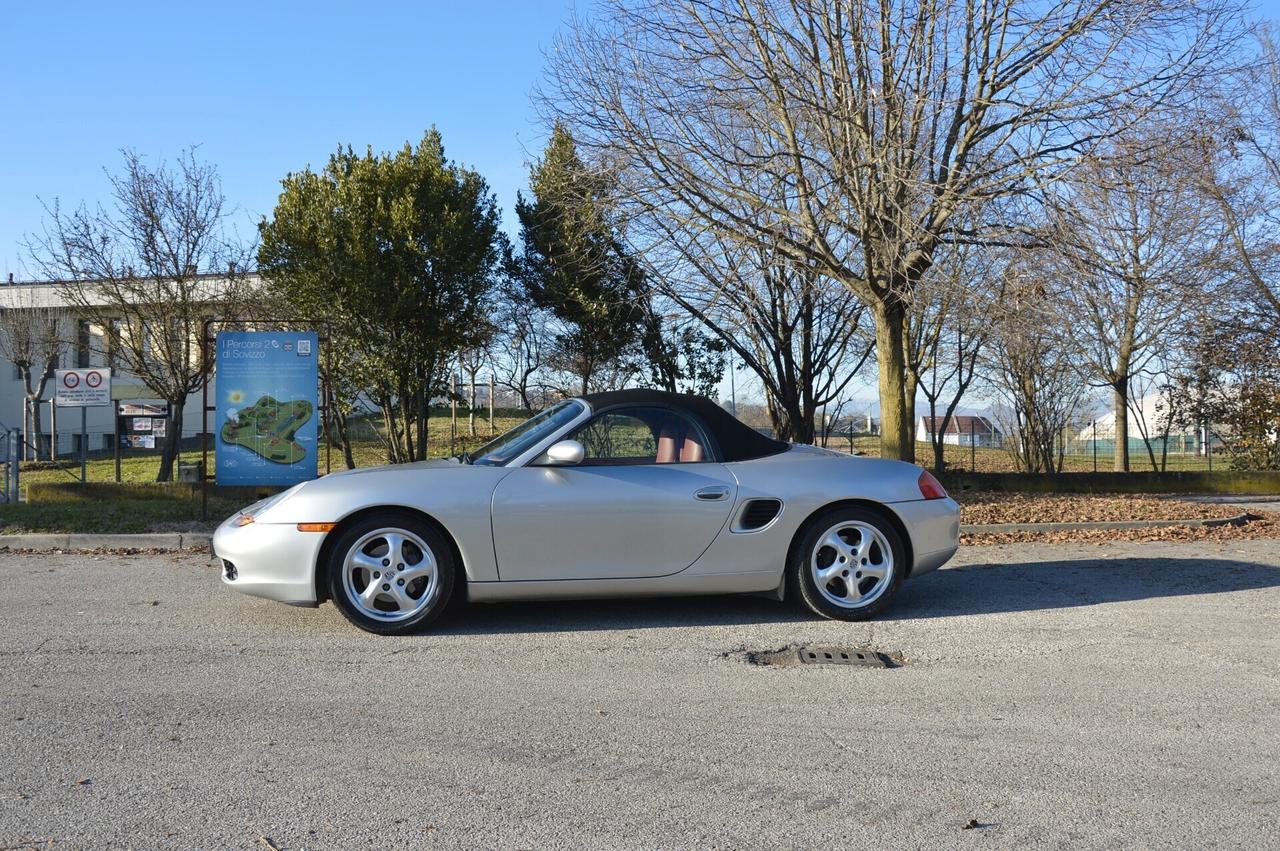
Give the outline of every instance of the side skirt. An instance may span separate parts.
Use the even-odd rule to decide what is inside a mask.
[[[474,602],[494,602],[512,600],[545,600],[643,596],[671,596],[733,594],[764,594],[771,597],[781,588],[778,571],[692,575],[677,574],[667,577],[615,579],[527,581],[511,582],[467,582],[468,599]]]

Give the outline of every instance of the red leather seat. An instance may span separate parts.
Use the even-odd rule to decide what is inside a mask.
[[[688,423],[681,418],[674,416],[667,416],[660,427],[657,443],[656,463],[691,463],[705,460],[705,450],[695,430],[689,427]]]
[[[680,459],[682,438],[680,421],[676,417],[668,416],[664,419],[660,429],[657,444],[656,463],[662,464],[669,463],[677,463]]]
[[[681,444],[679,460],[685,463],[699,462],[705,460],[705,450],[694,428],[686,428]]]

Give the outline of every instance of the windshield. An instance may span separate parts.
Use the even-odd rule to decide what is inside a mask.
[[[583,412],[584,406],[578,401],[568,400],[543,411],[466,456],[464,460],[476,465],[503,466],[570,422]]]

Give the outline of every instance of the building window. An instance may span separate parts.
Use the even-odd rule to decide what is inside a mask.
[[[80,320],[77,325],[76,368],[89,368],[91,364],[91,344],[92,340],[91,327],[88,320]]]
[[[116,371],[119,367],[120,353],[123,337],[123,321],[119,318],[110,320],[106,341],[106,354],[107,366],[111,369]]]

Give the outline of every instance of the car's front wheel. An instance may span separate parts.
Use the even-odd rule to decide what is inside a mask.
[[[905,549],[899,533],[880,512],[860,507],[836,508],[816,517],[807,527],[796,549],[790,569],[793,586],[807,607],[819,615],[840,620],[866,620],[883,611],[896,593],[905,573]]]
[[[453,588],[455,568],[452,550],[443,534],[422,519],[408,514],[388,512],[363,518],[344,531],[331,549],[328,575],[329,595],[347,619],[363,630],[384,635],[399,635],[421,630],[437,618],[448,603]]]

